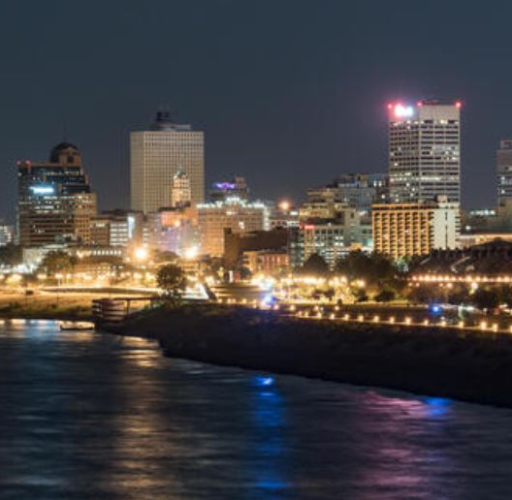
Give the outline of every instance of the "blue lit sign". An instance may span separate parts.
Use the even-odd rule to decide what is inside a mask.
[[[54,194],[55,190],[55,188],[51,186],[33,186],[29,189],[34,193],[32,194],[41,195],[47,195]]]
[[[236,184],[227,182],[218,182],[213,184],[214,188],[221,190],[233,190],[236,188]]]

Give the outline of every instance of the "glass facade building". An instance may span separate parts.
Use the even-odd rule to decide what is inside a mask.
[[[82,244],[89,244],[91,239],[90,224],[92,217],[96,215],[96,195],[92,191],[83,169],[80,153],[77,147],[68,143],[59,143],[51,152],[49,162],[33,163],[27,160],[18,162],[18,231],[20,244],[25,247],[43,246],[58,243],[74,242]]]

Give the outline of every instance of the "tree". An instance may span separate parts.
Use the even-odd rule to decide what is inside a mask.
[[[355,301],[356,303],[360,303],[367,302],[368,300],[368,295],[367,295],[365,290],[361,288],[358,288],[353,292],[355,297]]]
[[[498,292],[500,297],[500,303],[505,304],[510,307],[511,305],[512,307],[512,287],[505,285],[504,285],[499,288]]]
[[[175,253],[171,251],[165,251],[155,250],[153,251],[152,260],[157,264],[161,264],[174,262],[178,259],[178,255]]]
[[[458,305],[465,304],[469,303],[470,299],[470,295],[468,287],[464,284],[460,285],[461,284],[455,284],[452,289],[448,291],[447,298],[447,302],[451,304]]]
[[[481,288],[476,290],[472,297],[472,301],[475,306],[480,309],[485,310],[493,309],[497,308],[500,303],[500,298],[499,293],[495,290],[489,290]]]
[[[158,271],[156,280],[159,287],[163,290],[164,294],[174,305],[178,304],[186,288],[187,282],[186,277],[183,271],[179,266],[172,264],[168,264],[161,267]]]
[[[395,297],[395,293],[391,290],[383,290],[377,294],[374,298],[376,302],[380,302],[385,303],[392,301]]]
[[[76,262],[74,258],[70,257],[67,253],[61,250],[56,251],[51,251],[44,257],[40,267],[44,269],[50,275],[54,275],[58,273],[67,271],[71,269]]]
[[[398,271],[390,260],[384,256],[377,253],[369,255],[359,250],[350,253],[336,264],[336,272],[346,277],[349,281],[360,280],[364,280],[367,285],[375,285],[381,289],[395,288]]]
[[[247,280],[251,279],[252,275],[252,274],[249,268],[245,266],[241,266],[238,270],[240,279],[243,280]]]
[[[22,247],[13,244],[9,244],[3,247],[0,247],[0,266],[12,267],[22,263]]]
[[[407,295],[407,299],[414,304],[423,304],[438,301],[442,301],[442,298],[438,288],[430,284],[426,285],[421,285],[412,287],[408,289]]]
[[[315,276],[325,276],[329,274],[329,267],[325,260],[318,254],[314,253],[305,261],[300,271],[301,274]]]

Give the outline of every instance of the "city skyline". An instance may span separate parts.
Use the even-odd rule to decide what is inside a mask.
[[[0,213],[13,220],[15,197],[15,161],[42,157],[49,146],[65,138],[81,147],[102,209],[128,205],[128,131],[145,126],[158,108],[170,108],[177,121],[190,123],[207,134],[206,155],[207,183],[236,173],[249,179],[255,197],[302,196],[308,187],[349,171],[386,171],[386,103],[395,99],[458,97],[464,102],[462,169],[464,206],[493,205],[496,187],[490,179],[495,164],[494,155],[500,140],[509,137],[512,123],[507,111],[512,102],[507,92],[512,75],[502,63],[508,52],[503,24],[512,8],[504,5],[482,12],[457,2],[443,7],[443,16],[436,18],[436,36],[427,46],[416,42],[432,28],[425,22],[415,34],[416,18],[428,15],[433,6],[407,6],[399,2],[373,7],[375,15],[363,22],[367,14],[364,5],[346,7],[334,2],[293,2],[293,22],[287,23],[289,12],[286,2],[272,7],[273,16],[268,17],[269,2],[241,6],[227,0],[214,5],[205,1],[193,7],[180,4],[141,6],[126,1],[121,12],[115,4],[104,6],[106,16],[96,17],[94,6],[82,6],[77,14],[72,6],[34,6],[37,15],[25,20],[21,7],[11,7],[10,21],[2,33],[5,48],[14,37],[17,44],[3,55],[5,77],[0,84],[4,96],[0,159],[9,178],[0,187]],[[36,49],[31,41],[18,38],[12,30],[22,23],[34,38],[45,40]],[[173,27],[174,36],[180,43],[166,44],[166,20],[172,13],[173,19],[187,20]],[[47,70],[45,79],[35,86],[30,76],[42,63]],[[132,57],[154,52],[136,71],[132,71]],[[63,36],[46,36],[46,25],[59,26]],[[192,40],[187,34],[192,26],[202,26],[202,36]],[[68,26],[65,20],[78,14],[85,22]],[[473,35],[477,28],[487,37],[483,47]],[[78,71],[60,71],[72,59]],[[109,56],[122,48],[122,55],[113,65]],[[378,21],[387,11],[397,12],[384,23]],[[132,37],[135,24],[146,37]],[[294,184],[285,183],[293,174]],[[435,60],[437,71],[429,70]],[[83,73],[83,81],[74,77]]]
[[[0,17],[0,237],[0,429],[5,429],[0,451],[0,498],[196,499],[217,500],[234,498],[353,499],[512,498],[507,431],[512,422],[512,199],[512,47],[508,38],[512,4],[452,1],[228,0],[123,0],[76,2],[8,2]]]

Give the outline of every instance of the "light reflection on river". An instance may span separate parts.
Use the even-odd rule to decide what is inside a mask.
[[[434,499],[512,499],[512,411],[464,404],[436,398],[419,398],[407,395],[284,376],[273,376],[163,357],[154,342],[90,333],[60,332],[54,322],[8,322],[0,328],[0,498],[139,499],[342,499],[357,500]]]

